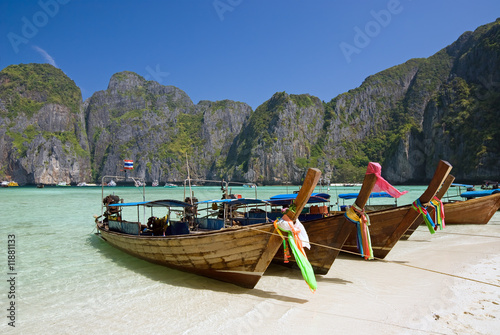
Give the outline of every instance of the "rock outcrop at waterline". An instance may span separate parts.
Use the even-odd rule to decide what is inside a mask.
[[[227,100],[194,104],[185,92],[173,86],[164,86],[131,72],[121,72],[113,75],[106,90],[97,92],[83,103],[79,87],[61,71],[47,64],[12,65],[0,71],[0,179],[13,179],[22,184],[97,181],[99,176],[121,174],[123,159],[134,159],[134,174],[147,180],[180,181],[186,178],[186,157],[189,161],[191,176],[206,179],[226,179],[270,184],[299,183],[308,167],[321,168],[325,180],[349,182],[362,180],[368,161],[382,162],[384,177],[395,183],[424,182],[429,181],[439,159],[448,160],[454,167],[453,174],[461,181],[500,180],[500,20],[474,30],[465,33],[454,43],[428,58],[413,59],[368,77],[361,85],[326,102],[308,94],[294,95],[279,91],[254,111],[245,103]]]

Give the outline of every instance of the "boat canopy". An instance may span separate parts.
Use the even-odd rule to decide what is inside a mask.
[[[466,184],[452,183],[451,186],[457,187],[461,187],[472,188],[475,186],[473,185]]]
[[[248,198],[242,198],[238,199],[218,199],[201,201],[194,204],[197,205],[204,204],[219,203],[223,203],[231,205],[229,206],[239,205],[260,204],[269,204],[269,202],[265,200],[256,199]]]
[[[273,196],[267,201],[269,202],[273,205],[286,205],[290,204],[296,199],[298,194],[294,193],[295,194],[282,194]],[[308,203],[318,203],[325,202],[329,201],[330,197],[330,195],[326,193],[312,193],[309,199]]]
[[[464,198],[470,199],[473,198],[486,196],[497,193],[500,193],[500,190],[498,189],[491,189],[493,190],[488,190],[472,191],[468,191],[463,193],[462,192],[460,196]]]
[[[370,194],[370,198],[380,198],[384,197],[389,198],[394,198],[386,192],[374,192]],[[358,197],[359,193],[345,193],[343,194],[339,194],[338,197],[342,199],[355,199]]]
[[[170,199],[166,199],[168,200],[157,200],[151,201],[135,202],[125,203],[111,204],[108,206],[121,207],[135,206],[156,207],[188,207],[193,206],[190,204],[182,201]]]

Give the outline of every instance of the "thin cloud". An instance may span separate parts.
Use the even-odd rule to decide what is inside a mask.
[[[51,56],[43,49],[37,46],[33,46],[33,50],[34,49],[39,53],[40,53],[45,60],[50,64],[57,68],[59,68],[56,63],[52,56]]]

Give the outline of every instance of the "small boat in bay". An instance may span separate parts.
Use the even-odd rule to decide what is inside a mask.
[[[173,188],[178,186],[172,183],[167,183],[169,182],[165,183],[164,187],[167,188]]]
[[[117,184],[116,183],[112,178],[111,180],[107,182],[103,182],[102,185],[102,186],[115,187],[116,187]]]
[[[13,181],[2,181],[1,186],[2,187],[15,187],[19,186],[17,182]]]
[[[99,236],[105,241],[117,248],[136,257],[172,268],[201,275],[252,289],[258,282],[282,243],[280,236],[274,233],[275,227],[270,223],[256,223],[246,226],[235,226],[212,231],[194,229],[188,219],[193,205],[189,202],[174,200],[161,200],[124,203],[116,196],[105,196],[103,200],[103,215],[94,217]],[[298,213],[303,208],[319,179],[320,172],[316,169],[310,169],[304,182],[303,190],[295,203]],[[137,220],[126,220],[122,217],[124,208],[137,208]],[[141,208],[145,214],[145,209],[152,210],[146,222],[141,222]],[[297,215],[290,211],[289,216],[294,222]],[[174,219],[174,212],[182,214],[180,219]],[[160,210],[161,215],[155,216],[153,210]]]

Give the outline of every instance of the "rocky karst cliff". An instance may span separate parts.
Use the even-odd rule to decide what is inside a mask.
[[[91,175],[89,154],[80,90],[62,71],[47,64],[10,65],[0,72],[0,170],[3,178],[11,178],[21,184],[30,183],[52,184],[62,182],[77,182],[91,179]]]
[[[424,182],[430,179],[439,159],[448,160],[454,167],[453,173],[460,181],[477,181],[500,178],[500,20],[471,31],[466,32],[454,43],[428,58],[413,59],[368,77],[361,85],[326,102],[308,94],[294,95],[279,91],[254,111],[245,103],[227,100],[194,104],[185,92],[173,86],[164,86],[131,72],[123,72],[113,75],[106,90],[97,92],[83,103],[79,88],[62,71],[46,64],[12,65],[0,71],[0,177],[24,183],[46,183],[98,181],[100,176],[122,174],[123,159],[134,159],[134,174],[150,181],[183,181],[186,177],[186,156],[189,160],[192,177],[260,182],[266,184],[299,183],[309,166],[321,168],[325,180],[344,182],[361,180],[369,160],[382,162],[385,177],[395,183]]]
[[[147,180],[172,181],[183,181],[186,177],[186,155],[189,160],[192,176],[201,178],[205,178],[216,175],[220,157],[225,157],[234,137],[240,132],[242,124],[249,116],[252,111],[247,104],[227,100],[215,102],[202,101],[195,106],[185,92],[173,86],[163,86],[155,82],[146,80],[133,72],[123,72],[113,75],[106,91],[97,92],[85,102],[85,111],[93,170],[95,177],[103,175],[117,175],[121,173],[123,159],[131,159],[135,161],[134,174]]]

